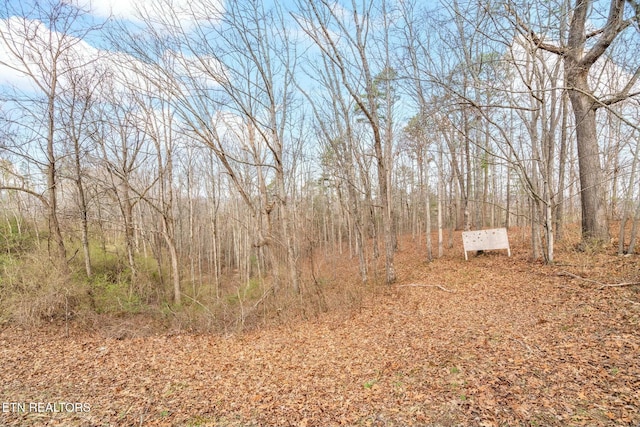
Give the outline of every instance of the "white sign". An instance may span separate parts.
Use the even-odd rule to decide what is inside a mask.
[[[507,232],[506,228],[498,228],[496,229],[492,229],[462,232],[462,236],[465,254],[465,260],[468,260],[467,251],[493,250],[498,249],[506,249],[509,257],[511,255]]]

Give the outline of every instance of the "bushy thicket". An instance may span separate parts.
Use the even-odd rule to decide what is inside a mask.
[[[22,224],[19,229],[16,224],[6,223],[0,226],[0,323],[13,323],[25,326],[37,326],[49,322],[74,322],[94,327],[113,319],[124,319],[142,316],[158,326],[192,330],[225,332],[255,328],[266,323],[287,321],[297,317],[312,317],[331,309],[348,309],[360,303],[367,289],[358,283],[339,283],[320,274],[303,282],[298,293],[285,286],[275,286],[271,278],[254,276],[244,282],[231,272],[215,280],[209,277],[201,278],[195,284],[184,273],[183,286],[183,303],[179,307],[172,304],[172,291],[169,279],[169,268],[158,264],[155,259],[137,254],[135,276],[127,264],[124,245],[104,245],[97,241],[91,241],[92,277],[87,277],[79,241],[75,239],[67,242],[70,273],[65,273],[57,265],[47,234]]]

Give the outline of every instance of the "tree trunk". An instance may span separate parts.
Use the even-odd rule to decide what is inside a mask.
[[[425,194],[424,200],[425,202],[425,218],[426,238],[427,260],[429,262],[433,261],[432,241],[431,230],[431,221],[430,198],[429,190],[428,167],[428,161],[427,166],[425,172],[425,178],[424,182],[425,186],[424,190]]]
[[[626,252],[629,254],[635,253],[635,248],[637,235],[638,225],[640,222],[640,198],[637,204],[630,236],[630,242]]]
[[[438,192],[437,199],[438,197],[437,213],[438,235],[438,258],[441,258],[443,255],[443,210],[444,188],[444,178],[443,155],[443,147],[441,141],[439,145],[438,156]]]
[[[92,275],[92,267],[91,262],[89,241],[88,224],[88,205],[83,181],[80,154],[81,156],[78,138],[74,138],[74,145],[75,175],[75,180],[78,192],[79,201],[80,205],[81,221],[82,243],[86,274],[89,279]]]
[[[632,207],[632,203],[634,190],[634,184],[636,180],[636,173],[639,157],[640,159],[640,150],[636,148],[630,171],[629,184],[623,202],[620,222],[619,227],[619,235],[618,254],[621,255],[627,253],[631,253],[634,251],[628,252],[625,248],[625,230]],[[634,228],[636,227],[634,218]],[[640,205],[640,199],[639,201],[639,207]]]
[[[88,225],[88,214],[84,192],[84,190],[80,190],[81,194],[80,195],[82,207],[81,217],[82,237],[82,243],[85,266],[85,270],[88,278],[92,277],[92,266],[91,261],[89,240]]]
[[[586,51],[587,37],[586,26],[589,13],[593,6],[590,0],[576,0],[570,24],[566,50],[564,56],[565,77],[569,95],[575,118],[582,213],[582,238],[585,243],[592,241],[603,243],[609,240],[609,232],[608,221],[604,199],[603,171],[600,162],[596,126],[596,110],[599,105],[595,101],[594,93],[589,86],[588,79],[590,68],[606,51],[614,40],[627,26],[622,22],[625,0],[611,0],[608,18],[596,42]],[[615,96],[623,98],[623,92]]]
[[[134,285],[137,279],[137,271],[135,259],[134,226],[133,204],[132,204],[130,196],[130,187],[128,181],[123,182],[124,190],[122,201],[121,201],[125,235],[125,242],[127,254],[127,259],[131,273],[131,284]]]
[[[570,89],[569,94],[575,117],[579,174],[581,193],[582,219],[582,232],[583,240],[587,241],[608,242],[610,237],[607,216],[603,196],[604,190],[602,181],[603,173],[600,162],[599,151],[596,128],[596,112],[594,108],[590,89],[588,83],[586,70],[571,65],[571,61],[566,60],[566,72],[567,82]]]
[[[179,266],[177,249],[173,237],[173,232],[170,228],[167,218],[163,218],[163,236],[169,250],[171,269],[171,273],[173,289],[173,298],[174,304],[178,306],[181,305],[181,292],[180,283]]]
[[[54,131],[55,127],[54,118],[55,85],[56,79],[53,79],[54,84],[49,101],[48,112],[47,159],[48,157],[47,176],[47,184],[49,197],[48,204],[48,215],[50,231],[54,238],[59,266],[64,275],[69,274],[69,268],[66,256],[66,250],[57,215],[57,191],[56,158],[54,148]]]
[[[568,139],[567,125],[568,119],[568,107],[567,98],[563,93],[562,100],[562,109],[560,147],[558,166],[559,171],[558,180],[558,190],[556,195],[555,220],[555,228],[556,240],[561,240],[563,237],[564,225],[564,203],[565,179]]]

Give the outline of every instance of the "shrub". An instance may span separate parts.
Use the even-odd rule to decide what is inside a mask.
[[[140,296],[136,293],[128,281],[119,280],[106,273],[102,273],[93,276],[89,282],[93,298],[94,308],[97,313],[103,313],[116,314],[127,313],[131,314],[140,312],[142,308]]]
[[[3,320],[25,325],[36,325],[44,321],[50,321],[66,319],[73,317],[80,307],[88,302],[87,287],[82,284],[70,282],[66,276],[49,261],[46,252],[35,250],[19,258],[7,256],[2,257],[3,269],[0,273],[0,291],[3,296],[0,302],[0,316]]]

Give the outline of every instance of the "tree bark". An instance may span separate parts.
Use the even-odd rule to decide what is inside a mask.
[[[630,91],[640,77],[640,69],[638,69],[619,92],[602,99],[598,99],[589,85],[588,79],[591,68],[599,58],[603,56],[617,37],[638,20],[638,8],[635,1],[626,0],[611,0],[608,16],[600,29],[587,33],[587,22],[593,23],[599,20],[590,20],[590,14],[594,8],[592,0],[576,0],[571,12],[567,42],[558,46],[547,43],[524,22],[516,17],[517,24],[523,35],[531,39],[537,47],[561,56],[564,62],[565,82],[575,119],[582,214],[582,242],[608,242],[610,235],[604,198],[606,191],[603,181],[603,173],[599,155],[599,149],[596,130],[596,112],[599,107],[612,105],[634,95]],[[635,17],[625,20],[623,15],[626,1],[636,9]],[[592,42],[587,46],[588,39]]]
[[[605,242],[609,240],[608,220],[604,200],[603,174],[600,159],[596,128],[596,112],[593,106],[593,98],[589,95],[590,91],[587,79],[587,70],[569,60],[565,64],[567,83],[570,89],[569,94],[575,117],[579,174],[581,193],[582,221],[582,232],[583,240]]]
[[[57,200],[57,177],[56,168],[57,164],[54,146],[55,118],[55,106],[57,81],[58,82],[55,64],[54,65],[51,80],[51,92],[49,95],[47,113],[47,125],[48,129],[47,138],[47,187],[49,196],[48,199],[48,215],[50,231],[54,238],[59,266],[65,275],[69,273],[69,269],[68,262],[66,258],[66,250],[57,214],[58,205]]]

